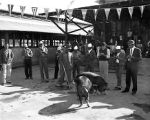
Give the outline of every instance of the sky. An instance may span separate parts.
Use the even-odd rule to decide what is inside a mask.
[[[55,9],[69,9],[86,6],[93,5],[98,5],[97,0],[0,0],[1,6],[0,4],[0,9],[3,9],[8,10],[7,4],[8,6],[8,4],[12,4],[14,5],[13,10],[14,11],[20,11],[20,7],[21,5],[26,6],[25,11],[25,13],[32,13],[32,11],[31,7],[38,7],[38,11],[36,12],[41,13],[45,12],[44,11],[44,8],[49,8],[49,11],[55,11]]]
[[[63,10],[76,8],[81,7],[95,5],[99,5],[99,0],[0,0],[1,6],[0,4],[0,9],[8,10],[8,6],[6,5],[10,4],[14,4],[13,11],[18,12],[20,12],[20,6],[26,6],[25,11],[25,13],[32,14],[32,10],[31,7],[38,7],[37,14],[39,13],[43,13],[44,12],[44,8],[49,8],[49,12],[56,11],[56,9],[61,9]],[[106,2],[113,2],[126,1],[128,0],[106,0]]]

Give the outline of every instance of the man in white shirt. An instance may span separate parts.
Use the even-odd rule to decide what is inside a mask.
[[[100,74],[107,82],[108,78],[108,72],[109,66],[108,61],[110,57],[110,50],[106,47],[106,43],[104,41],[101,46],[102,47],[98,47],[97,51],[97,55],[99,62],[99,66]]]

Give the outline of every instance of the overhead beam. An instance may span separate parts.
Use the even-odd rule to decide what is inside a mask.
[[[82,28],[79,24],[75,22],[67,16],[68,19],[73,23],[81,29],[77,29],[80,30],[82,30],[87,33],[89,33],[83,28],[86,28],[92,26],[92,25],[87,26]],[[75,31],[76,31],[76,30],[75,29]],[[69,33],[70,33],[70,32],[69,31]]]
[[[68,31],[69,34],[80,30],[82,29],[80,28],[69,32]],[[82,28],[83,29],[84,29],[92,26],[93,25],[89,25]],[[84,31],[88,34],[88,33],[85,29]]]

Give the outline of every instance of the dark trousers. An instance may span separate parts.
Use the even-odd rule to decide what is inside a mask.
[[[25,73],[26,78],[32,78],[32,59],[24,59],[24,63]]]
[[[122,78],[122,76],[124,65],[122,65],[116,64],[116,72],[117,82],[117,86],[121,86]]]
[[[56,60],[55,63],[55,70],[54,75],[54,79],[57,79],[58,77],[59,65],[58,60]]]
[[[41,79],[44,80],[44,75],[45,73],[46,79],[49,79],[48,66],[48,62],[47,58],[40,58],[39,63],[40,67]]]
[[[73,63],[73,78],[77,77],[75,76],[79,74],[80,74],[80,67],[79,63]]]
[[[138,69],[137,71],[138,67],[137,66],[129,65],[128,66],[126,70],[126,86],[125,90],[129,91],[131,83],[131,81],[132,79],[133,87],[132,91],[135,92],[137,91],[137,73]]]

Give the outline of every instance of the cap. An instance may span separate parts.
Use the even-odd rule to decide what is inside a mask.
[[[57,50],[61,50],[63,48],[59,46],[58,45]]]
[[[92,47],[92,44],[90,43],[86,46],[90,48]]]
[[[121,49],[121,46],[116,46],[116,49]]]
[[[128,44],[133,44],[131,45],[135,44],[135,41],[134,40],[130,40],[129,39]]]
[[[78,46],[76,46],[75,45],[74,50],[77,50],[78,48]]]
[[[43,44],[43,41],[40,41],[39,44]]]
[[[57,46],[62,47],[64,45],[61,43]]]
[[[28,45],[26,44],[24,44],[24,47],[28,47]]]

